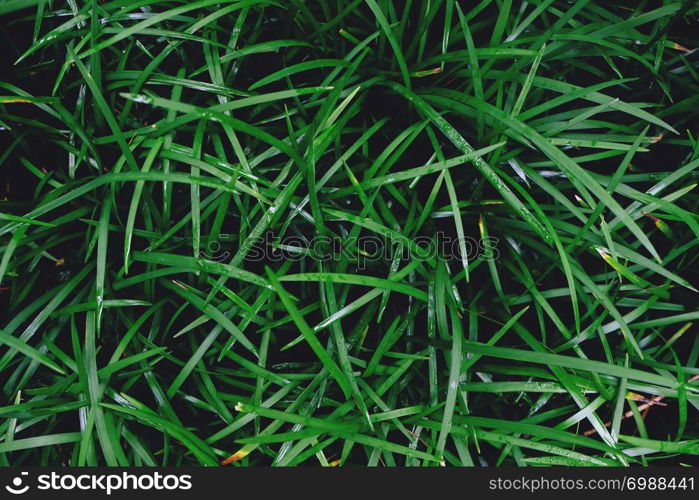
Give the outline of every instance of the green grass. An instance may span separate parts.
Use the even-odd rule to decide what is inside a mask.
[[[622,466],[699,464],[698,212],[699,8],[694,1],[611,1],[298,0],[180,1],[0,0],[2,56],[0,71],[0,403],[0,465],[150,465]]]

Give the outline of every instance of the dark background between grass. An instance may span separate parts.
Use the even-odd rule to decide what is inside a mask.
[[[70,1],[1,3],[0,172],[0,368],[2,387],[0,462],[5,465],[339,465],[662,465],[695,463],[699,451],[697,359],[697,203],[697,9],[693,2],[486,1],[291,1],[195,2]],[[369,260],[354,246],[328,260],[288,257],[263,242],[291,236],[299,243],[323,236],[349,242],[351,236],[374,237],[395,252]],[[466,237],[496,243],[462,258],[453,254],[422,260],[404,250],[409,241]],[[488,147],[480,160],[445,161]],[[229,114],[210,108],[238,102],[244,103]]]

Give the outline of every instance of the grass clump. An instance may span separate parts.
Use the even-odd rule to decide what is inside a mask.
[[[642,465],[694,463],[699,453],[697,339],[697,206],[697,8],[693,2],[331,0],[49,1],[12,0],[1,3],[3,59],[0,80],[0,177],[0,370],[1,378],[0,465],[284,465]]]

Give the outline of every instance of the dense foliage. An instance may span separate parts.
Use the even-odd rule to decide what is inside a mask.
[[[456,0],[5,0],[0,2],[2,57],[0,70],[0,277],[0,464],[7,465],[470,465],[633,465],[693,463],[699,453],[699,346],[697,193],[699,89],[699,10],[693,1]]]

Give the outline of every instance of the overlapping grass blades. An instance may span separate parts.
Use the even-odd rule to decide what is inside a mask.
[[[695,463],[699,450],[699,374],[696,170],[699,166],[697,40],[699,12],[694,2],[330,0],[67,1],[0,1],[3,53],[0,82],[0,191],[0,416],[0,465],[425,465],[637,465]]]

